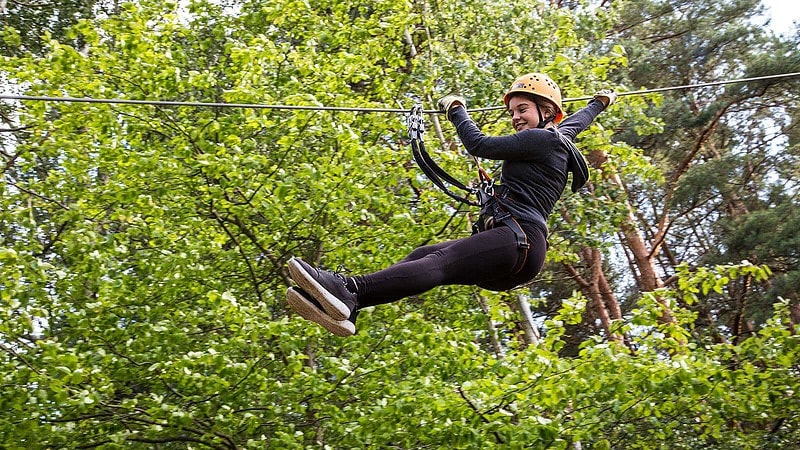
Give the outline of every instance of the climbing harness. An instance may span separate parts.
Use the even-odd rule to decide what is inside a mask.
[[[515,275],[524,267],[530,247],[527,236],[518,222],[501,203],[505,201],[514,201],[509,198],[507,187],[500,185],[495,185],[494,181],[481,166],[477,157],[473,157],[478,168],[479,187],[468,186],[450,175],[434,161],[425,149],[423,138],[424,128],[423,110],[421,105],[417,104],[411,110],[407,118],[408,131],[414,160],[426,176],[441,190],[453,199],[471,206],[477,206],[481,207],[477,222],[473,222],[472,229],[474,234],[502,225],[509,227],[515,234],[518,251],[518,256],[512,271]],[[464,191],[465,195],[459,195],[453,192],[448,188],[448,184]],[[477,196],[477,202],[469,199],[470,194]]]
[[[508,192],[505,186],[498,185],[498,189],[492,189],[491,194],[483,190],[479,190],[477,194],[481,204],[481,209],[477,220],[472,226],[474,234],[493,228],[499,224],[506,226],[514,232],[518,251],[518,256],[512,271],[513,274],[517,274],[525,265],[530,247],[531,247],[526,234],[519,223],[505,207],[500,202],[504,200],[508,201]]]

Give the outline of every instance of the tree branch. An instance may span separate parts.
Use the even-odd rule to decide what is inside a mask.
[[[479,410],[466,395],[461,386],[458,386],[457,390],[461,397],[475,413],[483,422],[488,424],[492,422],[482,413]],[[491,431],[499,444],[504,444],[504,441],[497,431]]]

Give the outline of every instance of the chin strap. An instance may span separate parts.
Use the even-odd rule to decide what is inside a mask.
[[[537,128],[543,129],[544,128],[551,122],[553,121],[553,118],[549,118],[545,119],[542,114],[541,109],[538,103],[536,103],[535,102],[538,115],[539,121]]]

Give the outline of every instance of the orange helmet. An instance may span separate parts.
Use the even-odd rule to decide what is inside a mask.
[[[548,76],[542,73],[529,73],[519,77],[514,81],[504,97],[504,104],[508,107],[511,96],[515,93],[526,93],[546,99],[556,105],[556,116],[553,121],[558,124],[563,118],[563,112],[560,89],[556,83]]]

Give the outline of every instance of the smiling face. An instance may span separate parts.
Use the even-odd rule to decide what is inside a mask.
[[[511,118],[513,128],[518,132],[525,130],[538,128],[540,121],[540,117],[546,120],[555,116],[555,107],[544,99],[537,100],[534,96],[521,94],[511,96],[508,103],[508,111]]]

